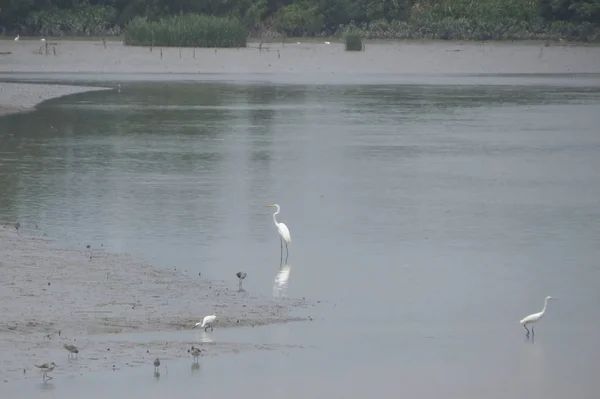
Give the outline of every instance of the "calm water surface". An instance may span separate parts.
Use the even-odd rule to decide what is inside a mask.
[[[106,397],[107,393],[138,398],[201,395],[273,398],[396,396],[448,398],[595,398],[600,389],[597,329],[600,325],[600,128],[600,84],[573,77],[550,85],[525,77],[486,77],[465,77],[428,83],[316,84],[192,82],[124,82],[122,92],[96,92],[49,101],[34,112],[0,118],[0,221],[20,220],[27,234],[47,234],[74,246],[91,245],[137,256],[160,268],[173,268],[236,284],[235,271],[246,270],[249,275],[244,284],[246,290],[271,296],[279,262],[279,242],[267,204],[277,202],[283,207],[279,217],[291,230],[289,295],[322,302],[311,311],[314,321],[251,329],[215,330],[215,339],[305,345],[303,349],[264,351],[203,359],[201,370],[190,370],[190,361],[173,362],[159,380],[152,379],[152,367],[91,374],[68,380],[57,374],[49,386],[28,380],[0,387],[12,397],[34,397],[40,392],[58,397]],[[556,296],[534,342],[526,341],[518,319],[541,308],[546,295]],[[193,340],[195,331],[161,334]]]

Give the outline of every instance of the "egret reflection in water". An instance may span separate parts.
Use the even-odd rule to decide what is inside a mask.
[[[196,333],[196,340],[203,343],[212,343],[213,341],[210,334],[209,334],[203,330],[201,330]]]
[[[289,280],[291,269],[291,265],[287,264],[280,269],[275,276],[273,286],[273,297],[286,297],[289,284]]]

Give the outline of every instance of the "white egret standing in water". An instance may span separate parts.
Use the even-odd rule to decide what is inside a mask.
[[[521,323],[527,331],[527,336],[529,336],[530,332],[528,328],[527,327],[528,324],[532,324],[531,329],[532,334],[535,335],[534,328],[533,324],[534,324],[540,320],[544,315],[546,311],[549,299],[550,300],[555,300],[558,298],[554,298],[548,295],[545,299],[544,306],[542,310],[540,312],[532,314],[524,318],[520,321],[520,325]]]
[[[289,256],[288,248],[288,244],[291,244],[291,239],[290,232],[287,226],[283,222],[279,223],[275,217],[280,213],[280,206],[277,204],[271,204],[266,207],[275,207],[276,211],[273,215],[273,220],[278,232],[280,236],[281,252],[281,261],[283,258],[282,254],[283,250],[283,241],[287,242],[286,243],[286,258],[285,262],[287,265],[288,254]]]

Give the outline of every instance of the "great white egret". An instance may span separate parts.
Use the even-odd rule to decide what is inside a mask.
[[[57,368],[57,365],[53,362],[49,363],[51,364],[46,363],[41,365],[34,365],[43,373],[43,377],[44,381],[46,378],[50,379],[54,379],[46,374],[52,371],[53,371],[56,366]]]
[[[20,35],[18,34],[14,39],[14,41],[19,41]]]
[[[528,324],[532,324],[531,329],[532,334],[535,335],[533,323],[534,324],[539,321],[544,315],[546,311],[549,300],[556,300],[558,299],[550,296],[545,297],[544,307],[540,312],[529,315],[521,320],[520,322],[524,327],[527,331],[527,337],[531,333],[527,327]]]
[[[202,322],[200,323],[201,322],[196,323],[194,327],[193,328],[200,326],[200,327],[205,329],[206,332],[209,327],[210,327],[212,332],[213,329],[214,331],[213,325],[216,319],[216,315],[212,314],[214,315],[209,315],[204,317]]]
[[[160,361],[159,358],[156,358],[154,361],[155,372],[159,372],[158,371],[160,365]]]
[[[73,345],[68,345],[66,344],[62,346],[69,352],[68,358],[69,357],[70,359],[71,355],[75,355],[78,356],[78,349]]]
[[[236,273],[237,278],[238,276],[239,282],[239,288],[241,291],[242,287],[242,284],[243,280],[247,277],[247,273],[245,272],[240,272],[242,271]]]
[[[266,207],[275,207],[276,211],[273,215],[273,220],[278,232],[280,236],[281,252],[281,260],[283,260],[282,252],[283,250],[283,241],[287,242],[286,243],[286,258],[285,262],[287,265],[288,254],[289,256],[288,248],[288,244],[291,244],[291,239],[290,232],[287,226],[283,222],[279,223],[275,217],[280,213],[280,206],[277,204],[271,204]]]

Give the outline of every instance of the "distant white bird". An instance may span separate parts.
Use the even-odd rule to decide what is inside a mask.
[[[214,330],[213,326],[215,322],[216,318],[216,315],[212,314],[214,315],[209,315],[204,317],[202,322],[200,323],[201,322],[196,323],[194,327],[193,328],[200,326],[200,328],[204,328],[206,332],[209,327],[210,327],[212,332]]]
[[[45,38],[41,38],[40,41],[44,42],[47,40]]]
[[[323,42],[327,45],[332,44],[328,41]]]
[[[19,41],[20,35],[18,34],[14,39],[14,41]]]
[[[56,366],[57,368],[57,365],[53,362],[49,363],[51,364],[45,363],[41,365],[35,365],[43,374],[43,379],[45,380],[46,378],[50,379],[54,379],[46,374],[52,371],[53,371]]]
[[[556,300],[558,299],[550,296],[545,297],[544,307],[540,312],[532,314],[522,319],[520,322],[524,327],[527,331],[527,337],[531,333],[527,327],[528,324],[532,324],[531,329],[532,334],[535,335],[533,323],[534,324],[539,321],[544,315],[546,311],[549,300]]]
[[[291,239],[290,232],[288,228],[285,224],[281,222],[281,223],[277,222],[276,215],[280,214],[280,206],[277,204],[271,204],[266,207],[274,207],[277,209],[273,216],[273,220],[276,227],[280,236],[281,252],[281,261],[283,258],[282,254],[283,248],[283,241],[287,242],[286,243],[286,258],[285,262],[287,265],[288,254],[289,256],[288,248],[288,244],[291,244]]]

